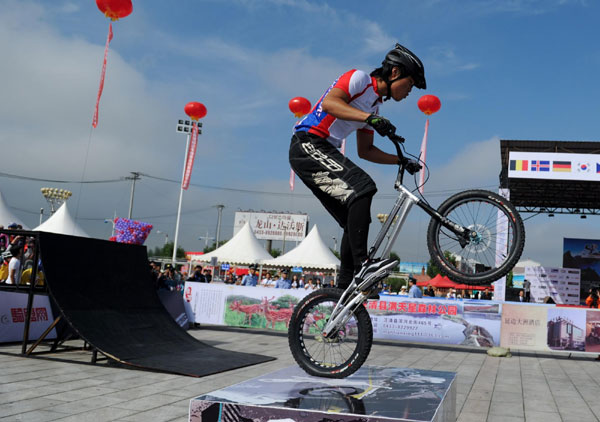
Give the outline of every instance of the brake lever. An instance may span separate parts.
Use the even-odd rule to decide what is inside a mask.
[[[393,141],[394,142],[404,143],[406,139],[401,136],[394,133],[392,133],[388,135],[389,139]]]

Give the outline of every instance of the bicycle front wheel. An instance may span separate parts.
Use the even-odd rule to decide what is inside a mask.
[[[439,207],[438,211],[441,215],[454,223],[471,230],[473,235],[468,239],[462,239],[436,219],[432,219],[429,225],[427,239],[429,251],[432,259],[442,272],[454,281],[475,285],[487,284],[496,280],[507,274],[517,262],[523,250],[525,239],[525,229],[520,215],[508,200],[492,192],[481,190],[472,190],[457,194],[449,198]]]
[[[323,330],[336,304],[339,300],[343,292],[339,289],[325,288],[316,291],[306,296],[295,308],[289,324],[288,337],[290,350],[294,358],[301,368],[310,375],[332,378],[343,378],[353,373],[361,367],[368,355],[372,344],[373,332],[369,314],[363,306],[354,311],[345,326],[338,329],[335,334],[330,337],[323,337]]]

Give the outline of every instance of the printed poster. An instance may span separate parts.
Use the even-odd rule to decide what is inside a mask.
[[[500,344],[500,330],[501,304],[488,301],[465,301],[434,299],[412,299],[400,297],[386,296],[384,300],[367,302],[366,306],[372,321],[374,338],[433,343],[465,345],[481,347],[491,347]]]
[[[502,310],[501,337],[500,346],[507,348],[512,348],[530,350],[548,350],[547,343],[547,321],[548,307],[541,305],[526,305],[505,303]]]

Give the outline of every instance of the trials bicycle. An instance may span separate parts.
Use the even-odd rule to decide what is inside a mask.
[[[319,289],[308,295],[296,305],[290,321],[288,333],[289,347],[296,362],[310,375],[333,378],[343,378],[357,371],[369,356],[373,338],[373,330],[370,317],[364,305],[370,295],[379,293],[378,283],[390,274],[397,261],[386,260],[412,206],[417,205],[432,217],[427,232],[427,246],[432,259],[443,274],[458,282],[474,285],[487,284],[504,276],[514,267],[521,255],[525,240],[525,232],[522,220],[515,208],[506,198],[487,190],[468,190],[451,196],[436,210],[402,185],[405,172],[413,174],[422,168],[415,161],[406,159],[401,149],[404,139],[393,133],[387,136],[395,146],[400,162],[394,187],[400,194],[368,253],[368,258],[347,289],[327,288]],[[377,262],[382,262],[381,267],[377,268]]]

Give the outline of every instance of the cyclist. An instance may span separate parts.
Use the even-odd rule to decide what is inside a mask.
[[[337,150],[345,139],[356,130],[358,157],[380,164],[400,164],[398,156],[384,152],[373,144],[374,131],[383,136],[395,133],[395,128],[389,120],[379,115],[379,105],[391,98],[398,102],[407,97],[413,86],[422,89],[426,89],[426,83],[423,64],[415,54],[398,43],[395,48],[387,53],[381,67],[374,70],[369,74],[360,70],[350,70],[339,77],[320,98],[309,114],[296,124],[291,142],[289,157],[291,166],[299,177],[315,195],[344,230],[340,251],[341,263],[336,287],[345,289],[364,265],[363,280],[381,270],[388,270],[397,265],[397,261],[389,259],[368,261],[367,245],[371,202],[377,188],[370,176]]]

